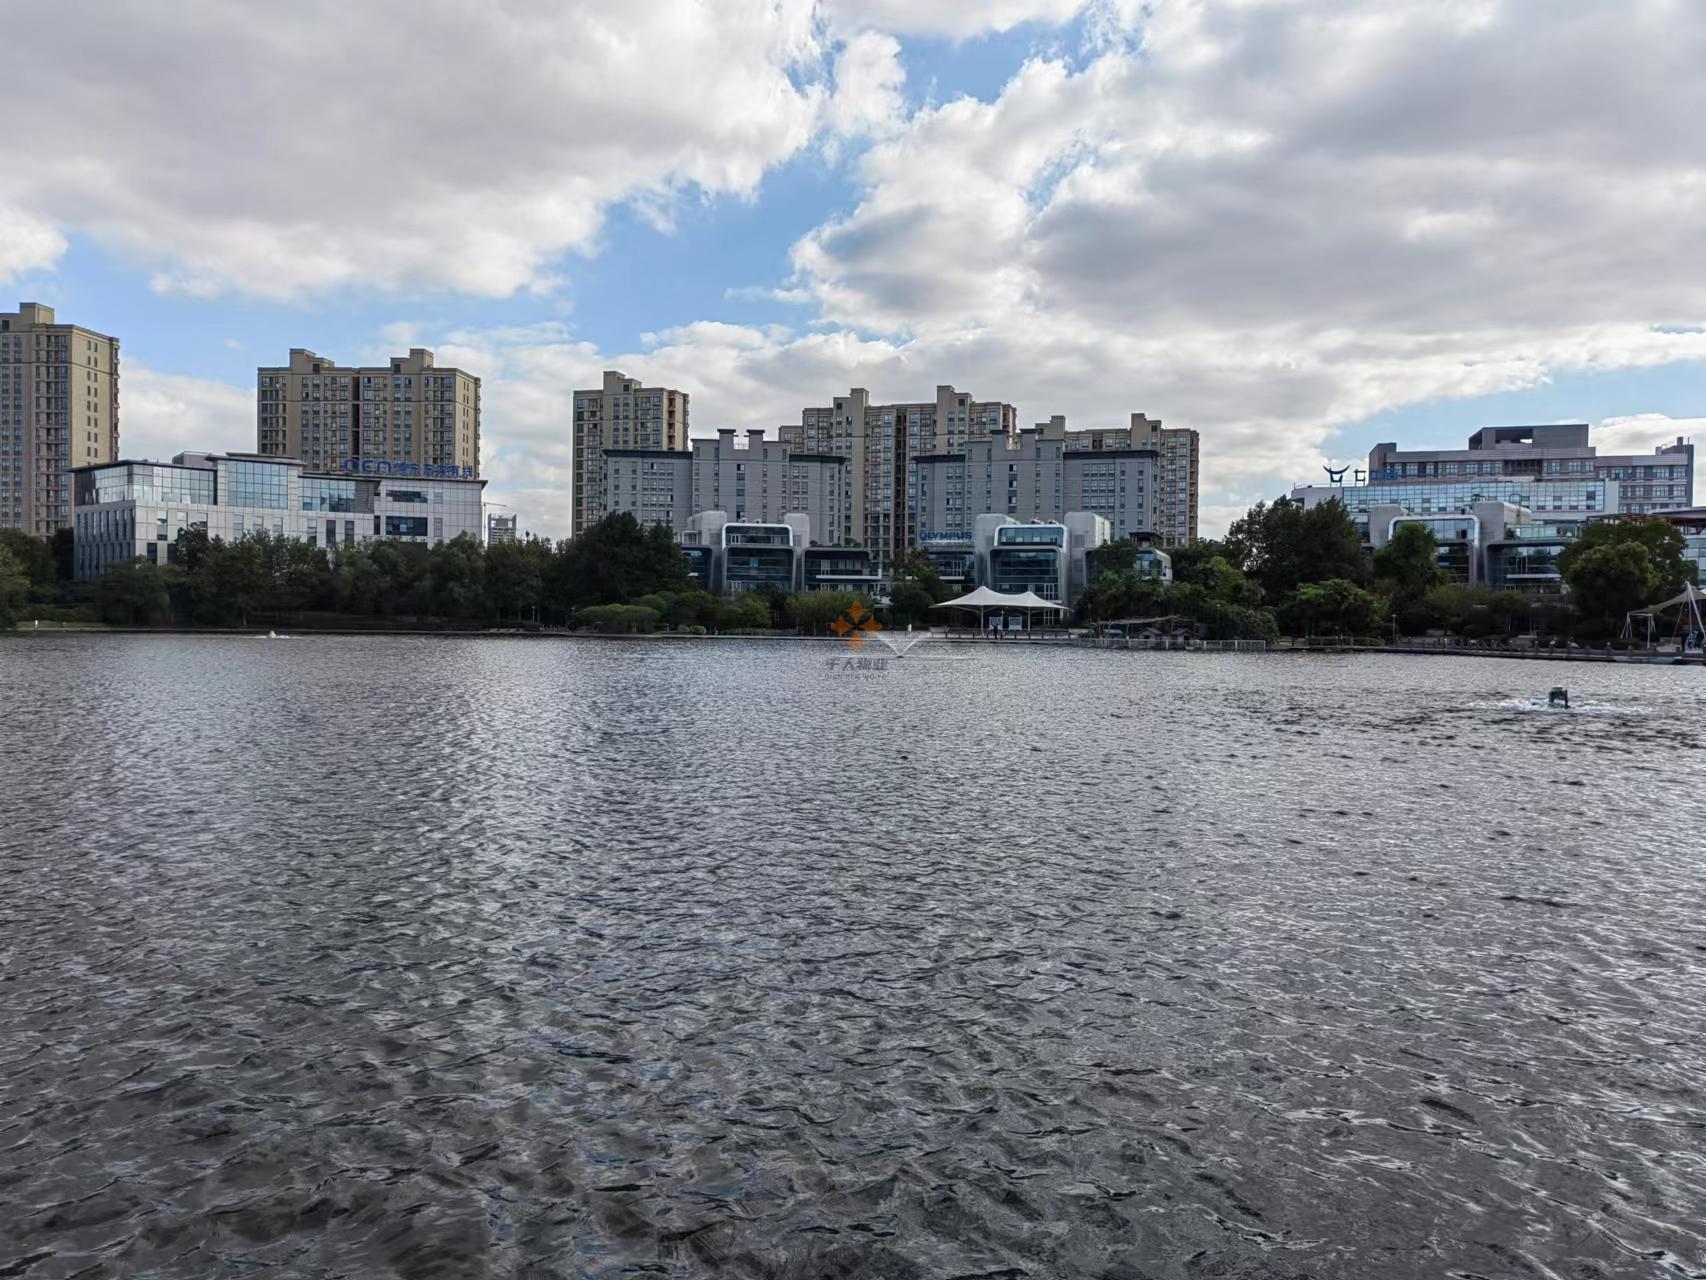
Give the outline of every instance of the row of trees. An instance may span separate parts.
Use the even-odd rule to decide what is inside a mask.
[[[530,540],[484,547],[469,537],[435,545],[386,539],[328,551],[303,542],[255,534],[230,545],[187,530],[171,548],[165,565],[130,561],[93,583],[71,583],[69,533],[49,543],[12,530],[0,531],[0,625],[9,625],[30,608],[79,607],[116,624],[301,622],[309,615],[402,622],[432,619],[468,624],[572,625],[627,632],[675,629],[731,631],[785,629],[821,634],[849,607],[874,603],[853,593],[758,591],[722,600],[697,589],[672,533],[618,513],[561,544]],[[1284,500],[1253,507],[1223,538],[1173,549],[1171,586],[1141,573],[1134,544],[1114,543],[1097,554],[1097,575],[1078,602],[1081,621],[1170,617],[1214,639],[1273,639],[1283,634],[1369,636],[1439,629],[1467,637],[1531,631],[1602,639],[1617,633],[1627,612],[1675,595],[1693,575],[1680,533],[1660,520],[1594,522],[1558,559],[1570,594],[1536,598],[1447,583],[1433,532],[1424,525],[1406,524],[1371,558],[1346,510],[1335,502],[1312,508]],[[926,625],[939,619],[931,607],[955,594],[919,551],[898,559],[884,625]]]
[[[1232,525],[1225,540],[1207,540],[1171,551],[1174,582],[1170,587],[1136,572],[1134,549],[1113,547],[1100,558],[1098,575],[1080,604],[1086,620],[1168,616],[1195,624],[1215,639],[1270,639],[1276,636],[1418,634],[1435,629],[1470,638],[1534,632],[1602,640],[1618,634],[1626,613],[1675,596],[1695,574],[1680,533],[1662,520],[1631,519],[1590,523],[1557,560],[1569,594],[1537,597],[1451,583],[1440,563],[1440,547],[1430,527],[1403,523],[1384,547],[1370,557],[1354,523],[1340,503],[1328,503],[1306,510],[1296,502],[1260,503]]]

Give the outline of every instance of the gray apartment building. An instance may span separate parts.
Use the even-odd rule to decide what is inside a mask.
[[[1124,432],[1093,447],[1075,446],[1062,418],[1057,417],[1009,437],[996,433],[969,442],[962,451],[918,458],[919,543],[926,545],[960,542],[971,539],[977,517],[987,514],[1002,515],[1021,522],[1062,520],[1067,512],[1092,512],[1107,521],[1114,540],[1158,535],[1160,455],[1155,447],[1131,447]]]
[[[1693,501],[1694,447],[1682,437],[1645,455],[1601,455],[1589,441],[1589,426],[1584,423],[1484,427],[1473,434],[1464,450],[1401,450],[1393,443],[1377,443],[1368,455],[1368,484],[1429,485],[1483,481],[1487,478],[1516,482],[1597,480],[1617,484],[1618,511],[1642,515],[1689,505]]]
[[[779,432],[780,441],[794,453],[846,457],[852,478],[844,528],[833,539],[828,530],[819,531],[822,542],[854,543],[870,548],[885,569],[899,551],[917,542],[922,523],[916,458],[957,451],[994,433],[1012,437],[1017,429],[1017,410],[1002,401],[981,401],[948,385],[940,385],[933,401],[871,404],[869,391],[859,387],[834,398],[830,406],[804,408],[799,424],[783,425]]]
[[[77,325],[57,322],[53,307],[23,301],[16,312],[0,313],[0,528],[15,528],[46,538],[72,523],[71,470],[108,462],[118,457],[118,419],[119,339]]]
[[[840,542],[846,526],[852,478],[846,457],[790,451],[781,441],[765,439],[762,429],[748,429],[743,440],[733,428],[724,428],[714,438],[693,440],[687,450],[609,449],[604,452],[602,512],[629,512],[643,523],[662,525],[685,533],[693,516],[712,511],[725,512],[733,522],[778,522],[793,512],[807,515],[820,542],[833,545]]]
[[[1156,456],[1154,532],[1157,541],[1164,546],[1183,546],[1195,541],[1198,535],[1200,439],[1194,429],[1165,428],[1162,423],[1141,413],[1132,413],[1127,427],[1066,431],[1065,436],[1068,450],[1098,452],[1137,449],[1152,450]],[[1049,422],[1064,427],[1064,419],[1057,417]]]
[[[391,466],[450,468],[460,477],[480,474],[480,379],[460,369],[435,367],[433,351],[418,347],[380,366],[342,366],[307,349],[292,348],[287,365],[257,369],[257,452],[265,456],[300,460],[310,471],[339,471],[353,457]]]
[[[572,531],[577,534],[607,514],[605,468],[606,451],[686,452],[689,448],[689,394],[663,387],[648,387],[618,371],[604,371],[601,387],[574,391],[571,430],[572,476]]]

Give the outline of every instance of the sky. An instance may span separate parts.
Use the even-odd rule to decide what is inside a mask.
[[[1490,423],[1590,421],[1600,447],[1644,451],[1706,425],[1706,7],[1698,0],[511,0],[298,0],[285,23],[232,0],[117,0],[105,6],[27,5],[9,16],[0,69],[9,88],[0,151],[0,299],[39,301],[122,341],[121,452],[129,458],[255,446],[254,371],[303,346],[344,363],[374,363],[418,345],[482,378],[486,494],[543,537],[569,531],[570,393],[608,368],[690,392],[693,434],[778,425],[856,385],[880,401],[932,399],[938,383],[1017,404],[1023,425],[1064,412],[1071,427],[1120,426],[1136,411],[1201,432],[1203,533],[1382,442],[1449,448]]]

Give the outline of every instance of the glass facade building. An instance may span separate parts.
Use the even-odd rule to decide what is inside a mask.
[[[1499,480],[1518,482],[1595,481],[1620,485],[1620,512],[1645,515],[1693,501],[1694,446],[1682,437],[1647,454],[1602,455],[1590,442],[1590,429],[1585,423],[1484,427],[1469,438],[1466,448],[1454,450],[1401,450],[1393,443],[1376,444],[1368,456],[1367,481],[1371,486],[1391,483],[1411,487],[1431,484]],[[1534,504],[1521,498],[1499,497],[1537,510]]]
[[[481,538],[483,479],[395,480],[382,476],[354,476],[307,473],[300,462],[243,455],[184,453],[167,463],[126,460],[74,471],[74,565],[77,578],[101,576],[115,564],[135,559],[163,565],[176,557],[180,534],[195,530],[228,543],[259,534],[300,539],[330,549],[387,536],[434,543],[465,535]]]

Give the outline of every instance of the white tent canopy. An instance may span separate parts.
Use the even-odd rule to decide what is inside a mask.
[[[1691,583],[1686,583],[1683,592],[1677,596],[1664,602],[1650,606],[1648,610],[1638,612],[1657,612],[1680,605],[1692,604],[1703,599],[1702,593]]]
[[[933,608],[965,607],[982,610],[1004,608],[1020,610],[1039,609],[1051,609],[1069,611],[1066,605],[1044,599],[1031,592],[1009,594],[996,592],[986,587],[979,587],[975,590],[955,599],[935,604]]]

